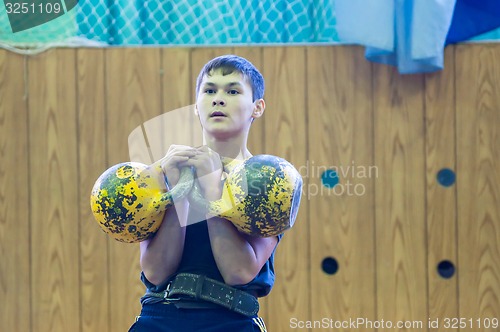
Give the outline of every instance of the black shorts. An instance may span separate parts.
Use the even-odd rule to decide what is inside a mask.
[[[137,317],[136,321],[129,330],[129,332],[227,332],[231,331],[246,332],[267,332],[263,320],[259,316],[248,317],[224,308],[182,309],[178,308],[172,303],[143,304],[140,316]]]

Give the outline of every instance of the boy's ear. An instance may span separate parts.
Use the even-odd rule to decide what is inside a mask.
[[[197,117],[199,115],[198,108],[197,110],[197,106],[195,103],[194,109],[194,113]]]
[[[264,112],[265,108],[265,101],[262,99],[260,99],[255,101],[255,107],[253,112],[252,115],[253,118],[258,118],[262,116]]]

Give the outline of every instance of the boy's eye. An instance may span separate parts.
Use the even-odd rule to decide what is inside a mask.
[[[239,94],[239,91],[237,90],[232,89],[234,90],[229,90],[228,92],[229,94],[234,95]]]
[[[205,93],[210,94],[216,93],[215,92],[215,90],[213,89],[207,89],[206,88]]]

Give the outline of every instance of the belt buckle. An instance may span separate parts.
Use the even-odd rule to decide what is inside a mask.
[[[164,292],[164,299],[166,300],[168,297],[170,291],[171,283],[170,281],[167,285],[167,286]]]
[[[173,301],[178,301],[182,299],[178,298],[169,298],[170,289],[171,287],[172,281],[168,283],[166,288],[164,292],[164,300],[168,302]]]

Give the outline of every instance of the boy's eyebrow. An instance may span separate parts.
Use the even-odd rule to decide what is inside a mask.
[[[240,82],[230,82],[224,85],[227,87],[239,86],[243,86],[242,85]],[[203,86],[214,87],[218,85],[212,82],[206,82],[203,85]]]

